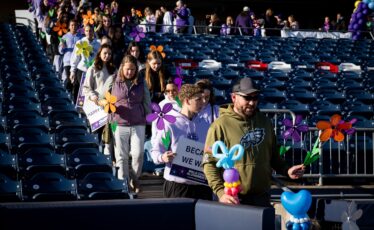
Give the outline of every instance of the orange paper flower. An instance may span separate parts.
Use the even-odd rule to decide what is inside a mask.
[[[60,36],[60,37],[66,33],[67,33],[67,25],[64,23],[60,23],[58,20],[53,28],[53,31],[57,32],[58,36]]]
[[[344,140],[344,135],[342,131],[348,130],[348,129],[352,128],[352,124],[349,122],[345,122],[341,120],[341,116],[337,114],[335,114],[330,118],[330,122],[328,121],[319,121],[316,126],[319,130],[322,130],[322,134],[320,136],[320,141],[323,142],[327,141],[331,136],[335,141],[340,142]]]
[[[151,45],[150,48],[151,51],[157,51],[161,53],[159,54],[161,54],[164,59],[166,55],[163,51],[163,47],[164,46],[160,45],[156,47],[155,45]]]
[[[87,11],[87,14],[86,15],[82,15],[83,19],[83,23],[86,27],[87,24],[93,25],[95,21],[94,22],[95,17],[94,13],[93,15],[91,11]]]
[[[107,113],[109,113],[109,111],[113,113],[116,112],[116,107],[114,105],[117,101],[117,100],[116,96],[112,95],[111,94],[110,92],[106,92],[105,97],[106,98],[99,101],[99,105],[104,106],[104,111]]]
[[[140,10],[136,10],[136,14],[138,17],[142,17],[142,12]]]

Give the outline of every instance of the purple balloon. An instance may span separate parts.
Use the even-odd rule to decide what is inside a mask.
[[[361,10],[362,9],[364,4],[362,3],[364,2],[360,2],[358,5],[357,10]]]
[[[239,179],[239,172],[234,168],[229,168],[231,169],[226,169],[223,174],[224,181],[228,183],[230,183],[237,182]]]
[[[368,9],[368,4],[362,4],[362,9]]]
[[[359,11],[356,15],[356,19],[361,19],[363,16],[364,15],[360,12]]]
[[[353,30],[358,30],[359,29],[359,25],[357,23],[353,25]]]
[[[368,13],[368,11],[369,10],[366,9],[362,10],[362,14],[365,15],[369,14]]]
[[[359,26],[359,27],[363,25],[364,23],[363,19],[359,19],[357,23]]]

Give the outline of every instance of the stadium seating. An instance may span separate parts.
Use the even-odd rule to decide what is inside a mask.
[[[167,69],[175,76],[177,67],[181,67],[181,73],[184,83],[194,83],[197,79],[207,78],[212,81],[217,103],[222,104],[230,102],[230,90],[234,83],[242,77],[251,77],[262,92],[258,108],[270,110],[288,109],[306,118],[309,126],[314,127],[319,120],[329,120],[331,115],[338,113],[342,115],[344,120],[358,119],[354,126],[358,128],[372,128],[374,113],[374,64],[373,57],[374,43],[365,40],[297,38],[285,38],[238,36],[226,37],[207,35],[189,35],[149,33],[139,44],[147,51],[151,44],[162,44],[167,55],[165,60]],[[0,102],[1,106],[0,145],[0,172],[3,177],[1,186],[8,183],[10,190],[3,189],[4,197],[8,197],[10,191],[15,191],[12,199],[27,200],[39,199],[37,194],[32,192],[30,187],[18,185],[21,179],[24,185],[32,186],[31,180],[58,180],[63,184],[67,181],[72,184],[76,183],[75,192],[70,193],[67,199],[94,199],[108,195],[93,195],[84,187],[96,180],[98,188],[97,194],[105,193],[111,186],[98,185],[114,180],[111,176],[112,169],[111,160],[100,154],[97,134],[90,134],[85,117],[77,112],[70,95],[65,89],[61,81],[56,75],[47,57],[30,29],[20,25],[0,24]],[[331,154],[324,155],[324,172],[331,174],[339,173],[344,174],[359,169],[350,167],[345,170],[336,165],[336,161],[343,165],[354,162],[367,168],[372,166],[364,163],[363,155],[353,158],[354,151],[363,151],[363,145],[366,159],[372,160],[372,139],[363,139],[360,132],[356,139],[350,137],[348,147],[325,144],[323,151]],[[282,61],[292,66],[290,70],[271,69],[271,61]],[[360,71],[340,68],[342,62],[359,65]],[[302,148],[293,143],[294,148],[292,156],[286,159],[295,159],[294,154],[305,154]],[[117,186],[119,181],[113,181],[113,188]],[[372,171],[357,171],[365,174]],[[33,177],[40,173],[40,179]],[[273,122],[279,125],[279,119]],[[25,193],[18,192],[25,189]]]

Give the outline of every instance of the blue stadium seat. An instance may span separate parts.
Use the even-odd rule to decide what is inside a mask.
[[[47,86],[41,87],[38,89],[37,90],[39,97],[40,101],[44,103],[47,99],[51,100],[51,98],[55,98],[64,99],[70,100],[71,97],[69,93],[60,85],[61,86]]]
[[[33,102],[32,99],[20,97],[13,97],[8,101],[4,101],[2,104],[2,115],[10,115],[14,113],[19,113],[27,111],[32,111],[40,114],[41,108],[40,109],[40,104],[38,103]]]
[[[19,176],[21,178],[30,178],[37,173],[42,172],[57,172],[64,175],[66,170],[65,167],[65,155],[55,153],[55,152],[52,146],[48,147],[42,147],[36,146],[23,151],[25,152],[18,151],[17,153]]]
[[[321,90],[328,89],[338,91],[338,83],[330,80],[328,79],[324,79],[320,78],[320,79],[313,81],[314,90]]]
[[[222,90],[215,88],[213,89],[216,102],[217,105],[223,105],[221,104],[231,103],[231,97],[229,95],[226,90],[222,89]],[[231,88],[229,91],[231,92]]]
[[[301,79],[306,81],[310,81],[313,80],[314,76],[312,72],[307,71],[306,69],[302,69],[298,68],[299,69],[296,69],[291,72],[290,73],[293,78],[293,80],[296,80]]]
[[[345,119],[346,121],[350,121],[355,118],[356,119],[357,119],[356,123],[353,124],[353,127],[364,128],[374,128],[374,120],[372,119],[368,119],[365,117],[358,115],[352,115],[354,116],[350,116]]]
[[[42,115],[45,116],[45,115],[52,116],[57,113],[71,111],[77,111],[73,103],[72,105],[72,101],[66,98],[48,98],[41,102],[41,107]]]
[[[77,198],[77,187],[76,180],[70,180],[66,178],[62,175],[56,172],[42,172],[35,174],[32,178],[28,179],[22,180],[22,193],[24,201],[53,201],[76,200]]]
[[[73,127],[87,129],[87,124],[86,120],[80,117],[78,112],[74,111],[67,111],[63,112],[55,113],[49,116],[49,124],[52,132],[58,132],[63,129],[70,128],[75,128]]]
[[[355,101],[350,103],[348,102],[341,106],[347,113],[347,117],[348,115],[349,117],[357,115],[362,116],[368,119],[372,119],[374,115],[374,112],[373,107],[374,106],[365,104],[359,101]]]
[[[288,81],[290,78],[289,73],[285,71],[276,69],[272,69],[274,70],[270,70],[266,72],[267,77],[270,79],[276,79],[282,81]]]
[[[240,74],[241,74],[241,76],[245,77],[249,77],[254,80],[262,81],[264,78],[264,72],[259,71],[254,69],[247,69],[243,70]]]
[[[111,173],[97,172],[93,172],[88,174],[82,179],[78,180],[78,198],[83,200],[83,199],[87,200],[100,199],[100,200],[107,199],[130,199],[128,184],[124,180],[120,180],[115,177]]]
[[[295,90],[299,89],[302,90],[312,91],[313,87],[312,81],[306,80],[301,79],[303,78],[293,78],[289,83],[289,89],[293,89],[289,92],[292,93],[294,89]]]
[[[262,88],[274,88],[282,91],[286,90],[286,88],[290,85],[285,81],[279,80],[276,78],[267,78],[266,80],[262,81]]]
[[[259,109],[262,110],[275,110],[279,108],[278,104],[276,103],[264,102],[261,100],[258,105]]]
[[[223,68],[218,71],[217,72],[219,78],[230,79],[228,80],[233,80],[234,82],[238,80],[239,76],[239,71],[232,69],[234,68],[243,69],[244,65],[240,66],[239,64],[234,67],[235,66],[229,66],[229,68]]]
[[[9,114],[6,119],[6,130],[10,133],[15,133],[24,128],[31,127],[39,128],[45,132],[48,132],[49,128],[48,118],[43,117],[38,113],[34,111],[25,111],[21,113],[17,113]]]
[[[283,102],[285,99],[286,101],[287,96],[285,91],[281,91],[277,89],[273,88],[268,88],[261,90],[261,93],[260,93],[265,101],[265,102],[278,103]]]
[[[18,168],[16,157],[15,155],[10,153],[8,147],[5,143],[1,143],[0,148],[0,173],[4,174],[13,179],[17,179],[17,166]],[[3,139],[6,134],[0,134],[0,139]]]
[[[233,84],[232,80],[227,79],[223,78],[215,78],[211,80],[212,84],[213,87],[218,89],[221,90],[226,90],[231,88]]]
[[[11,134],[10,143],[12,153],[15,153],[19,151],[23,152],[24,151],[33,147],[40,147],[44,146],[49,147],[51,146],[53,142],[53,138],[48,133],[43,130],[39,128],[31,127],[27,127],[22,129],[21,129],[16,132]]]
[[[54,139],[55,148],[69,154],[72,153],[75,149],[83,147],[90,147],[97,148],[99,144],[97,134],[92,134],[88,133],[86,128],[75,127],[71,128],[72,127],[69,127],[59,130],[59,132],[55,132]]]
[[[11,178],[4,174],[0,173],[0,202],[16,202],[21,201],[22,198],[21,193],[21,183],[17,180]]]
[[[71,178],[82,178],[86,175],[91,172],[105,172],[112,173],[113,171],[112,161],[109,156],[103,154],[96,148],[76,148],[72,153],[66,154],[66,165],[67,175]]]
[[[214,72],[211,70],[199,68],[200,69],[193,70],[192,75],[195,79],[202,79],[206,78],[209,79],[213,79],[214,77]]]
[[[305,104],[299,101],[295,100],[287,100],[280,104],[280,108],[285,109],[286,109],[290,110],[296,114],[301,115],[304,117],[309,116],[310,114],[310,109],[308,104]]]
[[[326,89],[317,90],[317,96],[319,99],[328,101],[335,104],[340,104],[346,101],[347,100],[347,96],[344,92],[333,90],[335,89],[328,89],[324,88]]]
[[[334,104],[328,101],[316,101],[310,105],[311,110],[316,114],[313,115],[326,115],[331,116],[335,114],[341,114],[341,108],[339,104]]]
[[[320,121],[330,121],[330,116],[328,115],[313,115],[315,116],[311,116],[308,120],[308,125],[311,127],[316,127],[317,122]]]

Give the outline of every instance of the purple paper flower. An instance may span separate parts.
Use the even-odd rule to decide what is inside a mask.
[[[178,92],[180,90],[182,83],[181,67],[179,66],[177,67],[176,68],[176,75],[177,75],[175,79],[174,80],[175,86],[176,84],[178,88]]]
[[[165,126],[165,124],[164,120],[170,123],[174,123],[176,120],[176,118],[174,116],[166,114],[171,111],[173,107],[171,103],[166,103],[161,110],[160,106],[156,103],[152,103],[151,105],[153,113],[147,115],[146,118],[146,119],[148,122],[152,122],[156,120],[157,118],[156,126],[158,130],[164,130]]]
[[[134,38],[135,41],[138,42],[143,38],[145,37],[145,35],[143,31],[143,28],[138,26],[134,27],[133,28],[133,29],[131,33],[130,34],[131,37]]]
[[[301,141],[301,137],[300,133],[307,132],[309,128],[308,127],[308,126],[304,124],[300,124],[302,123],[302,117],[301,115],[297,115],[295,120],[295,124],[288,118],[284,119],[283,121],[283,125],[284,125],[286,129],[283,133],[283,137],[285,140],[291,137],[292,140],[296,142],[300,142]]]

